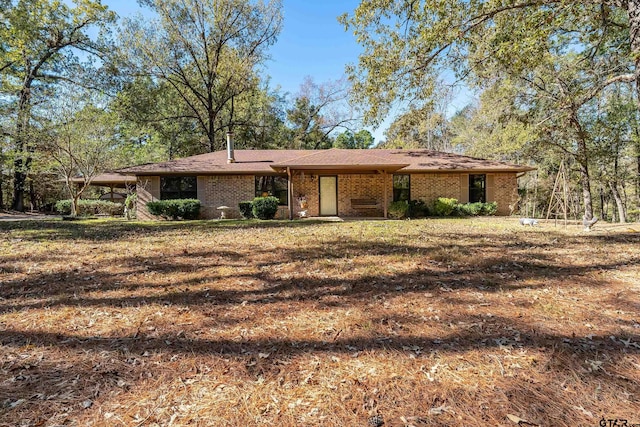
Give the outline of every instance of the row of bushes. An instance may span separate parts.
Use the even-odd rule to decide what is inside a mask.
[[[78,202],[78,210],[77,215],[81,216],[102,215],[119,216],[124,214],[124,203],[113,202],[105,200],[90,200],[80,199]],[[66,200],[59,200],[55,205],[56,211],[62,215],[70,215],[71,213],[72,199],[68,199]]]
[[[456,199],[448,198],[438,198],[431,207],[421,200],[399,201],[391,203],[389,207],[389,216],[396,219],[409,218],[420,218],[428,216],[465,216],[494,215],[498,209],[496,203],[472,203],[460,204]],[[147,202],[146,206],[151,214],[172,220],[183,219],[198,219],[202,204],[196,199],[177,199]],[[274,219],[278,209],[279,199],[275,197],[257,197],[251,201],[239,202],[239,209],[242,216],[247,219],[256,218],[264,220]],[[124,204],[102,200],[85,200],[81,199],[78,203],[78,215],[82,216],[93,215],[107,215],[116,216],[124,214]],[[56,203],[56,210],[63,215],[70,215],[72,200],[61,200]]]
[[[480,202],[459,204],[457,199],[449,198],[437,198],[430,208],[425,202],[419,200],[405,201],[397,201],[390,204],[388,212],[390,217],[395,219],[412,218],[420,218],[428,216],[468,216],[495,215],[497,211],[497,205],[495,202],[485,203]]]
[[[149,212],[153,215],[159,216],[166,219],[176,220],[181,219],[188,220],[197,219],[200,213],[201,205],[200,201],[196,199],[175,199],[171,200],[161,200],[148,202],[146,205]]]
[[[274,219],[277,212],[278,211],[279,199],[270,195],[269,197],[257,197],[250,201],[239,202],[239,209],[242,216],[246,219],[256,218],[264,220],[269,220]]]
[[[200,201],[196,199],[175,199],[171,200],[163,200],[148,202],[146,205],[149,212],[153,215],[162,217],[166,219],[176,220],[181,219],[186,220],[197,219],[200,213],[201,207]],[[273,219],[278,211],[279,199],[275,197],[257,197],[252,201],[239,202],[239,209],[243,217],[248,219],[255,218],[266,220]]]

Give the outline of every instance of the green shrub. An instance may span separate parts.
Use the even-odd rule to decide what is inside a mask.
[[[477,216],[482,214],[484,203],[478,202],[473,203],[459,204],[456,207],[457,213],[462,216]]]
[[[124,214],[124,204],[103,200],[90,200],[80,199],[78,202],[78,209],[77,216],[103,215],[118,216]],[[71,215],[71,209],[72,201],[71,199],[56,201],[55,208],[57,212],[63,215]]]
[[[401,219],[406,218],[409,211],[409,203],[406,201],[397,201],[390,203],[388,210],[388,216],[393,219]]]
[[[455,210],[458,203],[457,199],[439,197],[441,198],[436,199],[434,203],[433,213],[437,216],[449,216],[453,214]]]
[[[630,221],[636,221],[640,220],[640,209],[631,209],[627,211],[627,220]]]
[[[482,208],[481,215],[494,215],[497,213],[497,209],[498,207],[496,202],[491,202],[489,203],[484,203]]]
[[[160,216],[165,217],[167,214],[166,201],[161,201],[157,200],[159,201],[151,201],[146,203],[147,211],[148,209],[149,213],[156,216]]]
[[[244,201],[239,203],[239,209],[241,214],[243,218],[247,219],[251,219],[254,218],[253,211],[252,213],[253,206],[253,202],[251,201]]]
[[[196,199],[175,199],[171,200],[164,200],[148,202],[146,205],[149,212],[154,215],[173,220],[182,219],[189,220],[198,218],[200,213],[201,205],[200,201]]]
[[[494,202],[489,203],[475,202],[476,203],[456,204],[454,214],[460,216],[468,216],[491,215],[495,215],[497,208],[497,204]]]
[[[272,196],[266,197],[257,197],[253,199],[252,206],[252,212],[255,217],[259,219],[265,220],[269,220],[274,219],[278,209],[279,199]]]
[[[412,200],[408,202],[408,211],[407,215],[411,218],[423,218],[429,215],[429,210],[427,205],[424,201],[420,200]]]
[[[63,215],[70,215],[71,211],[71,200],[60,200],[55,203],[55,211]]]

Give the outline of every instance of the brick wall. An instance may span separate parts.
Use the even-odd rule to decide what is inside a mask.
[[[515,203],[518,197],[518,187],[517,178],[515,173],[494,174],[494,198],[498,206],[498,215],[509,215],[510,213],[509,205]]]
[[[338,207],[339,215],[355,217],[384,217],[384,175],[380,174],[355,174],[351,175],[338,175]],[[368,199],[377,201],[377,208],[356,209],[352,205],[352,199]]]
[[[387,205],[393,200],[392,174],[339,174],[338,179],[338,215],[348,217],[382,217],[384,213],[384,186],[387,186]],[[226,215],[231,218],[240,218],[238,202],[252,200],[255,194],[255,179],[253,175],[221,175],[219,176],[199,176],[197,181],[198,189],[198,198],[202,204],[201,217],[209,219],[220,218],[220,211],[216,208],[224,205],[230,208]],[[411,200],[424,200],[429,205],[438,197],[456,198],[461,202],[468,201],[468,174],[411,174]],[[515,173],[487,174],[487,201],[496,201],[498,205],[498,215],[509,215],[509,207],[517,198],[517,179]],[[296,198],[302,195],[307,196],[307,216],[319,216],[319,180],[317,174],[296,172],[293,177],[293,196],[294,218],[302,210]],[[137,185],[138,201],[138,218],[143,220],[156,219],[146,211],[146,202],[160,199],[160,176],[138,177]],[[379,205],[374,209],[356,209],[352,207],[351,199],[375,199]],[[276,218],[283,219],[289,218],[287,206],[280,206]]]
[[[463,190],[461,186],[461,174],[412,174],[410,183],[411,189],[410,196],[412,200],[421,200],[430,205],[439,197],[455,198],[462,202]]]
[[[318,176],[313,174],[297,172],[293,176],[292,180],[293,184],[293,194],[294,198],[293,202],[294,214],[294,218],[298,217],[299,213],[302,209],[297,199],[301,196],[305,196],[307,203],[307,216],[319,216],[319,189]]]
[[[464,203],[468,202],[468,174],[411,174],[411,199],[416,200],[422,200],[429,204],[433,203],[438,197],[456,198],[460,203]],[[486,174],[486,193],[488,202],[497,202],[498,208],[497,215],[509,215],[509,204],[514,203],[517,198],[517,179],[515,173]]]
[[[139,176],[137,179],[136,188],[137,196],[136,211],[137,219],[143,220],[147,220],[158,219],[149,213],[146,207],[146,203],[155,200],[159,200],[160,196],[160,176]]]
[[[384,213],[384,179],[382,174],[338,174],[337,178],[338,192],[338,215],[348,217],[382,217]],[[314,173],[295,173],[293,179],[294,203],[294,214],[296,218],[301,210],[297,198],[301,195],[305,195],[308,204],[307,211],[307,216],[319,216],[319,175]],[[351,199],[372,199],[378,201],[378,206],[374,209],[356,209],[352,207]],[[391,195],[391,176],[387,175],[388,195],[390,201]]]
[[[198,197],[202,204],[201,213],[201,217],[209,219],[219,218],[221,213],[217,208],[221,206],[227,206],[230,208],[225,215],[229,218],[241,218],[238,205],[242,201],[251,201],[255,196],[255,180],[253,175],[219,175],[217,176],[199,176],[197,185]]]
[[[201,217],[207,219],[213,219],[220,218],[221,213],[217,208],[221,206],[227,206],[230,208],[226,213],[226,218],[241,218],[239,207],[240,202],[253,200],[255,196],[255,175],[220,175],[216,176],[198,176],[198,199],[202,202]],[[287,206],[280,206],[276,215],[276,219],[288,219],[288,210]]]

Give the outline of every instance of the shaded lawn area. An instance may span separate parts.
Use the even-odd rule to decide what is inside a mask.
[[[359,221],[339,223],[296,222],[216,221],[130,223],[118,221],[0,223],[0,426],[91,425],[192,425],[365,426],[371,417],[379,414],[385,426],[514,425],[514,418],[546,426],[596,426],[604,418],[640,423],[640,234],[623,227],[583,234],[579,228],[524,228],[511,219],[481,218],[404,221]]]

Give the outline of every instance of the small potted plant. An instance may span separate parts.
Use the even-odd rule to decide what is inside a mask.
[[[297,199],[300,207],[302,209],[306,209],[308,208],[308,204],[307,199],[305,195],[301,194],[302,195],[298,195]]]
[[[308,216],[307,215],[308,204],[306,196],[303,194],[301,194],[297,196],[297,200],[301,209],[298,214],[300,218],[304,218]]]

